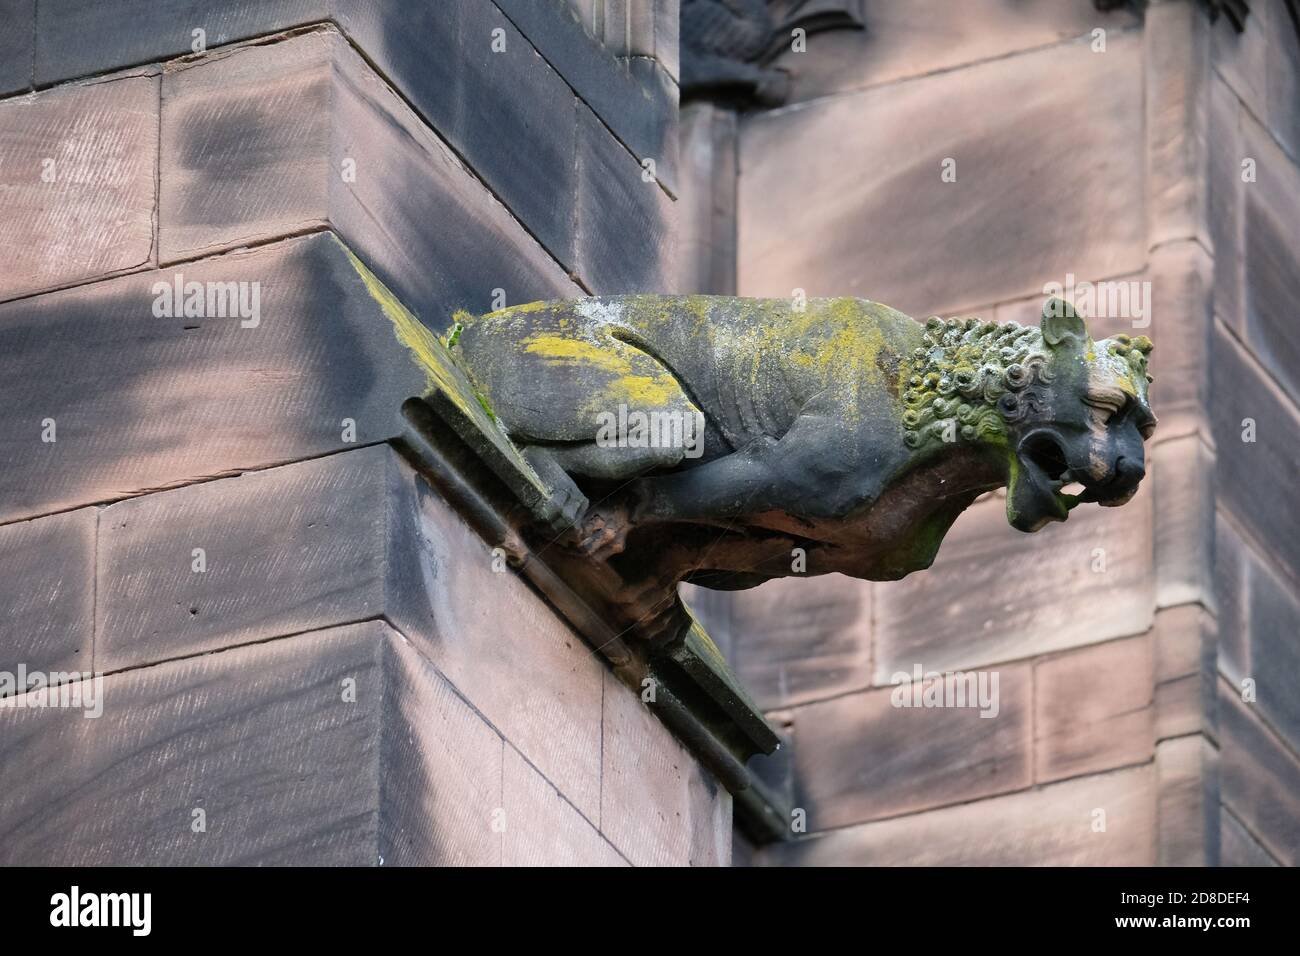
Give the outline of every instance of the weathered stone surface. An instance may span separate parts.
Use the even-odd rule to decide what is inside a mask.
[[[1150,489],[1144,488],[1122,509],[1079,506],[1064,524],[1053,525],[1028,538],[1007,526],[1004,500],[997,494],[978,502],[960,517],[949,533],[932,568],[875,588],[875,683],[885,683],[893,673],[919,662],[928,670],[967,668],[1145,632],[1151,624],[1154,604]]]
[[[173,484],[312,456],[347,447],[345,418],[354,421],[357,444],[373,443],[397,434],[400,403],[426,390],[426,378],[340,242],[332,234],[319,234],[186,266],[131,276],[0,306],[0,380],[7,382],[12,402],[0,425],[0,458],[9,463],[0,473],[0,521],[141,493]],[[178,274],[187,282],[244,282],[260,290],[260,324],[247,328],[242,318],[156,318],[154,283],[172,284]],[[56,422],[57,442],[46,444],[41,439],[45,418]]]
[[[1220,75],[1255,116],[1266,116],[1266,74],[1268,67],[1271,22],[1261,9],[1273,5],[1264,3],[1251,10],[1248,28],[1240,32],[1230,29],[1212,29],[1211,56],[1216,73]]]
[[[731,857],[731,796],[708,775],[635,694],[606,673],[604,694],[603,765],[600,829],[626,859],[637,866],[726,866]]]
[[[706,102],[684,104],[681,119],[682,169],[678,213],[678,291],[689,293],[734,295],[736,291],[737,116],[735,112]]]
[[[373,617],[384,612],[395,497],[399,489],[395,456],[391,449],[383,445],[141,497],[112,505],[101,512],[97,590],[98,598],[97,667],[112,671]],[[194,549],[202,549],[202,571],[196,571]]]
[[[158,128],[158,80],[155,76],[133,75],[115,79],[69,86],[0,102],[0,196],[4,196],[4,216],[0,224],[0,246],[6,250],[6,266],[0,274],[0,300],[147,266],[152,256]]]
[[[273,44],[237,47],[194,62],[181,62],[168,68],[162,82],[162,148],[165,162],[160,179],[160,259],[166,263],[326,226],[329,218],[327,195],[329,181],[343,173],[331,164],[331,55],[341,51],[330,41],[335,34],[315,33]]]
[[[1244,322],[1243,283],[1244,265],[1242,254],[1244,243],[1243,234],[1242,161],[1247,158],[1241,142],[1239,99],[1216,72],[1210,83],[1210,99],[1208,181],[1209,228],[1214,254],[1214,311],[1221,318],[1240,330]],[[1216,35],[1234,31],[1214,31]]]
[[[1266,850],[1283,864],[1293,866],[1300,862],[1300,762],[1258,718],[1253,705],[1244,704],[1233,688],[1221,682],[1219,686],[1220,757],[1221,791],[1224,805],[1255,837]]]
[[[1213,58],[1215,67],[1240,98],[1251,114],[1267,123],[1271,134],[1294,156],[1300,157],[1300,83],[1296,79],[1300,66],[1300,50],[1296,41],[1296,29],[1287,4],[1282,2],[1262,2],[1251,7],[1250,21],[1246,30],[1239,34],[1232,30],[1214,29]]]
[[[423,484],[387,445],[380,445],[114,504],[103,512],[99,586],[99,667],[114,670],[384,615],[391,619],[493,725],[538,766],[591,821],[599,815],[602,666],[597,657]],[[206,572],[193,571],[195,547],[203,547]]]
[[[1277,862],[1228,811],[1224,810],[1221,814],[1221,839],[1220,864],[1224,866],[1239,867],[1278,866]]]
[[[1249,573],[1249,618],[1251,674],[1257,681],[1259,712],[1296,753],[1300,753],[1300,604],[1296,600],[1297,585],[1277,577],[1277,569],[1270,568],[1265,561],[1254,560]]]
[[[557,0],[497,0],[497,5],[596,114],[639,159],[654,158],[661,182],[675,194],[677,141],[676,106],[677,88],[667,70],[654,61],[642,61],[648,69],[635,71],[622,65],[584,30],[575,13]]]
[[[1215,329],[1211,369],[1214,399],[1211,410],[1216,456],[1216,500],[1252,538],[1270,550],[1269,559],[1285,563],[1291,576],[1300,575],[1300,510],[1293,507],[1292,494],[1300,436],[1300,414],[1240,345],[1221,325]],[[1254,425],[1254,441],[1244,441],[1250,423]]]
[[[394,555],[390,571],[391,614],[399,627],[494,727],[546,776],[589,821],[599,823],[601,799],[601,746],[603,661],[473,532],[447,508],[446,503],[403,464],[399,466],[405,484],[392,528]]]
[[[1144,13],[1143,41],[1146,123],[1146,184],[1149,245],[1153,247],[1176,240],[1205,238],[1206,228],[1206,134],[1209,120],[1208,87],[1211,71],[1209,51],[1211,24],[1197,4],[1181,2],[1151,5]]]
[[[1149,766],[1081,778],[1024,792],[898,818],[859,825],[798,842],[770,847],[759,853],[761,863],[829,866],[1034,865],[1153,865],[1156,858],[1155,774]],[[1097,811],[1104,812],[1104,832],[1094,829],[1103,818]]]
[[[731,665],[759,705],[765,711],[811,701],[871,686],[871,583],[835,575],[817,577],[778,579],[748,591],[731,592],[726,595],[727,619],[705,621],[712,637],[719,630],[733,651]]]
[[[511,749],[456,692],[443,676],[401,635],[382,625],[366,625],[384,633],[384,719],[378,747],[378,862],[382,865],[495,865],[502,861],[502,834],[494,827],[506,806],[504,753]],[[538,823],[543,833],[549,826]]]
[[[170,160],[162,178],[161,255],[168,262],[331,224],[420,319],[437,331],[446,327],[455,308],[478,313],[494,309],[497,288],[509,303],[570,296],[579,291],[558,265],[458,159],[373,72],[337,31],[327,29],[269,45],[244,46],[202,61],[173,68],[164,78],[163,149]],[[560,180],[539,193],[563,207],[562,224],[567,236],[573,201]],[[572,168],[572,136],[558,145]]]
[[[36,82],[40,85],[139,63],[155,61],[193,52],[196,28],[204,31],[202,39],[207,49],[329,17],[332,0],[231,0],[216,7],[208,0],[167,0],[163,10],[157,0],[122,0],[108,5],[90,0],[41,0],[37,37]]]
[[[1152,633],[1155,670],[1155,737],[1157,741],[1199,733],[1214,733],[1214,708],[1216,651],[1216,621],[1199,605],[1189,604],[1158,611]]]
[[[1256,162],[1257,182],[1243,184],[1244,226],[1245,338],[1250,348],[1293,402],[1300,402],[1300,350],[1295,333],[1295,303],[1300,284],[1300,169],[1249,116],[1243,118],[1244,149]]]
[[[1034,764],[1036,781],[1047,782],[1150,761],[1155,744],[1153,699],[1154,657],[1151,638],[1142,636],[1085,648],[1034,663]]]
[[[1209,401],[1209,345],[1213,322],[1213,288],[1215,263],[1198,241],[1182,240],[1163,244],[1151,252],[1147,272],[1135,278],[1150,285],[1149,315],[1140,321],[1113,319],[1100,323],[1133,336],[1143,334],[1159,344],[1151,355],[1150,372],[1155,381],[1151,383],[1149,399],[1159,418],[1158,443],[1197,432],[1206,433],[1205,409]]]
[[[1156,746],[1155,764],[1157,784],[1157,817],[1158,821],[1157,866],[1198,866],[1217,865],[1219,858],[1219,802],[1217,768],[1218,752],[1202,735],[1195,734],[1161,742]]]
[[[628,866],[627,862],[614,848],[546,779],[524,760],[514,748],[506,745],[503,787],[504,830],[501,836],[503,850],[502,863],[507,866]]]
[[[558,4],[527,2],[498,5],[480,0],[440,0],[436,3],[381,4],[348,0],[234,0],[217,13],[203,0],[168,0],[167,16],[159,16],[155,0],[125,0],[110,7],[81,0],[52,0],[42,6],[35,61],[38,85],[117,67],[192,53],[193,31],[202,28],[207,49],[307,24],[333,20],[540,239],[566,265],[575,201],[573,87],[639,157],[655,157],[663,182],[673,183],[676,147],[675,87],[666,70],[653,60],[649,78],[636,75],[586,35],[569,10]],[[504,30],[505,50],[496,53],[491,48],[495,30]],[[520,131],[527,133],[527,148],[519,148]],[[433,47],[444,55],[430,57]]]
[[[674,204],[652,177],[621,144],[611,138],[591,110],[578,103],[578,187],[576,269],[594,293],[660,292],[674,284],[675,257]]]
[[[4,33],[0,33],[0,95],[30,87],[33,79],[35,0],[0,0],[0,17],[6,25]]]
[[[1247,576],[1250,559],[1247,548],[1229,517],[1221,510],[1216,510],[1215,531],[1215,547],[1213,573],[1217,605],[1219,610],[1217,618],[1218,638],[1217,668],[1233,684],[1239,686],[1242,679],[1252,673],[1250,660],[1248,611],[1249,601]]]
[[[1100,13],[1090,4],[1063,4],[1049,0],[965,0],[956,4],[943,0],[871,0],[866,9],[866,31],[836,31],[810,36],[805,54],[786,53],[777,63],[794,74],[790,101],[801,101],[946,70],[1087,35],[1099,27],[1111,36],[1140,22],[1127,10]]]
[[[370,624],[210,655],[104,678],[102,717],[87,720],[79,710],[0,709],[0,860],[5,864],[93,865],[98,864],[374,864],[380,780],[377,774],[382,703],[381,625]],[[356,702],[342,700],[343,681],[355,681]],[[204,810],[206,832],[193,831],[194,810]]]
[[[84,509],[0,527],[0,607],[4,613],[0,625],[0,669],[13,674],[20,663],[30,672],[91,672],[94,631],[94,588],[96,509]]]
[[[1300,161],[1300,43],[1298,39],[1300,31],[1295,22],[1298,14],[1293,5],[1278,3],[1266,3],[1262,12],[1268,23],[1270,46],[1267,67],[1267,104],[1270,130],[1292,157]]]
[[[572,218],[578,195],[574,163],[576,122],[573,93],[557,73],[495,5],[474,0],[447,0],[432,4],[340,4],[337,13],[344,30],[376,63],[430,125],[447,141],[557,258],[570,268],[574,259]],[[539,14],[577,32],[584,43],[591,43],[569,19],[567,11],[543,10]],[[607,78],[616,82],[624,79],[614,62],[604,64]],[[504,40],[504,49],[494,45],[497,35]],[[380,162],[383,152],[377,149],[373,162]],[[499,281],[483,290],[488,297]],[[436,166],[449,161],[434,157]],[[444,54],[430,57],[431,48]],[[436,220],[425,228],[437,229]]]
[[[885,302],[910,314],[925,315],[971,304],[1005,301],[1037,291],[1048,281],[1065,282],[1067,273],[1105,277],[1134,271],[1142,266],[1146,246],[1142,196],[1142,93],[1140,36],[1110,33],[1106,54],[1093,53],[1084,41],[759,116],[743,125],[741,140],[739,285],[741,294],[787,296],[797,287],[811,295],[859,295]],[[1070,116],[1075,134],[1086,130],[1087,148],[1079,148],[1078,136],[1059,137],[1059,117]],[[956,160],[956,182],[941,181],[945,159]],[[960,257],[941,253],[955,248],[968,251]]]
[[[1149,450],[1148,469],[1153,479],[1155,547],[1156,601],[1159,608],[1199,602],[1213,609],[1215,603],[1212,573],[1214,517],[1214,453],[1197,433],[1159,443]]]
[[[978,704],[964,708],[900,707],[892,703],[896,694],[913,694],[912,685],[850,694],[792,709],[796,742],[793,757],[811,832],[973,800],[1028,787],[1032,784],[1031,749],[1032,693],[1030,667],[1019,665],[999,670],[995,717],[982,717]]]

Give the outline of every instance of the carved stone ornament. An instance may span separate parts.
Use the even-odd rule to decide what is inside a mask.
[[[1122,335],[1094,342],[1071,306],[1054,298],[1046,304],[1042,328],[960,319],[916,321],[881,304],[859,299],[767,300],[723,297],[635,295],[522,305],[478,317],[457,314],[429,400],[509,488],[524,513],[516,531],[620,631],[653,644],[673,645],[689,630],[692,618],[676,596],[681,580],[719,589],[744,589],[776,577],[838,573],[869,580],[894,580],[930,565],[950,524],[982,493],[1007,485],[1007,521],[1019,531],[1034,532],[1086,502],[1112,506],[1128,502],[1144,475],[1144,444],[1156,424],[1147,400],[1149,339]],[[1062,490],[1075,482],[1084,488],[1077,496]]]
[[[682,98],[707,98],[724,100],[738,107],[753,105],[769,107],[784,104],[789,92],[789,74],[770,65],[777,55],[791,47],[794,30],[801,29],[809,34],[836,29],[865,29],[861,0],[683,0],[680,12]]]

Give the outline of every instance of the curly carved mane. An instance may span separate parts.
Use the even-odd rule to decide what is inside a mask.
[[[914,351],[903,397],[904,441],[908,448],[919,449],[931,444],[968,440],[1003,441],[1007,435],[1007,425],[1043,408],[1042,388],[1052,381],[1048,347],[1039,328],[1009,323],[982,322],[978,319],[943,319],[933,316],[926,323],[921,346]],[[1136,372],[1144,376],[1151,343],[1144,335],[1134,339],[1122,334],[1106,341],[1109,354],[1128,362]]]

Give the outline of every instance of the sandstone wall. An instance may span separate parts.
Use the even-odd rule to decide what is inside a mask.
[[[708,255],[695,286],[724,292],[727,228],[735,230],[737,291],[743,295],[861,295],[911,312],[1036,322],[1045,282],[1149,282],[1150,314],[1091,319],[1094,333],[1144,333],[1154,339],[1152,405],[1161,420],[1140,494],[1123,509],[1084,508],[1030,538],[1007,527],[1000,493],[981,500],[952,529],[931,569],[896,583],[788,580],[704,604],[708,623],[761,703],[793,739],[795,804],[807,814],[807,832],[753,856],[766,863],[1019,863],[1192,864],[1297,861],[1297,628],[1294,484],[1298,451],[1293,301],[1298,291],[1300,39],[1281,0],[1254,2],[1244,34],[1183,0],[1151,3],[1143,16],[1070,2],[867,0],[867,32],[813,35],[806,53],[781,58],[796,76],[791,104],[730,123],[715,107],[691,106],[683,120],[687,243]],[[927,671],[976,670],[1000,675],[1001,711],[991,720],[971,711],[891,707],[895,674]],[[1256,681],[1257,700],[1242,702],[1243,679]],[[1256,421],[1256,442],[1241,441],[1246,418]],[[1255,182],[1242,182],[1244,160],[1258,168]],[[956,181],[940,178],[951,159]]]
[[[676,166],[675,4],[664,4],[603,47],[562,1],[460,0],[400,4],[346,0],[176,1],[0,0],[0,375],[6,400],[0,428],[0,671],[103,673],[103,716],[34,705],[0,708],[0,863],[719,864],[730,859],[731,799],[539,597],[500,562],[392,448],[402,401],[428,387],[404,306],[439,333],[457,308],[479,311],[543,298],[662,288],[671,270]],[[160,313],[157,290],[181,281],[259,290],[257,315]]]

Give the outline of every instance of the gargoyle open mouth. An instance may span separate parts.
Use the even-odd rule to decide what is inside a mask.
[[[1018,446],[1012,460],[1008,483],[1007,517],[1012,526],[1027,532],[1036,531],[1049,522],[1065,520],[1070,509],[1082,501],[1091,500],[1087,489],[1080,495],[1066,494],[1061,489],[1077,480],[1071,472],[1065,452],[1059,439],[1049,431],[1039,430],[1025,437]]]

